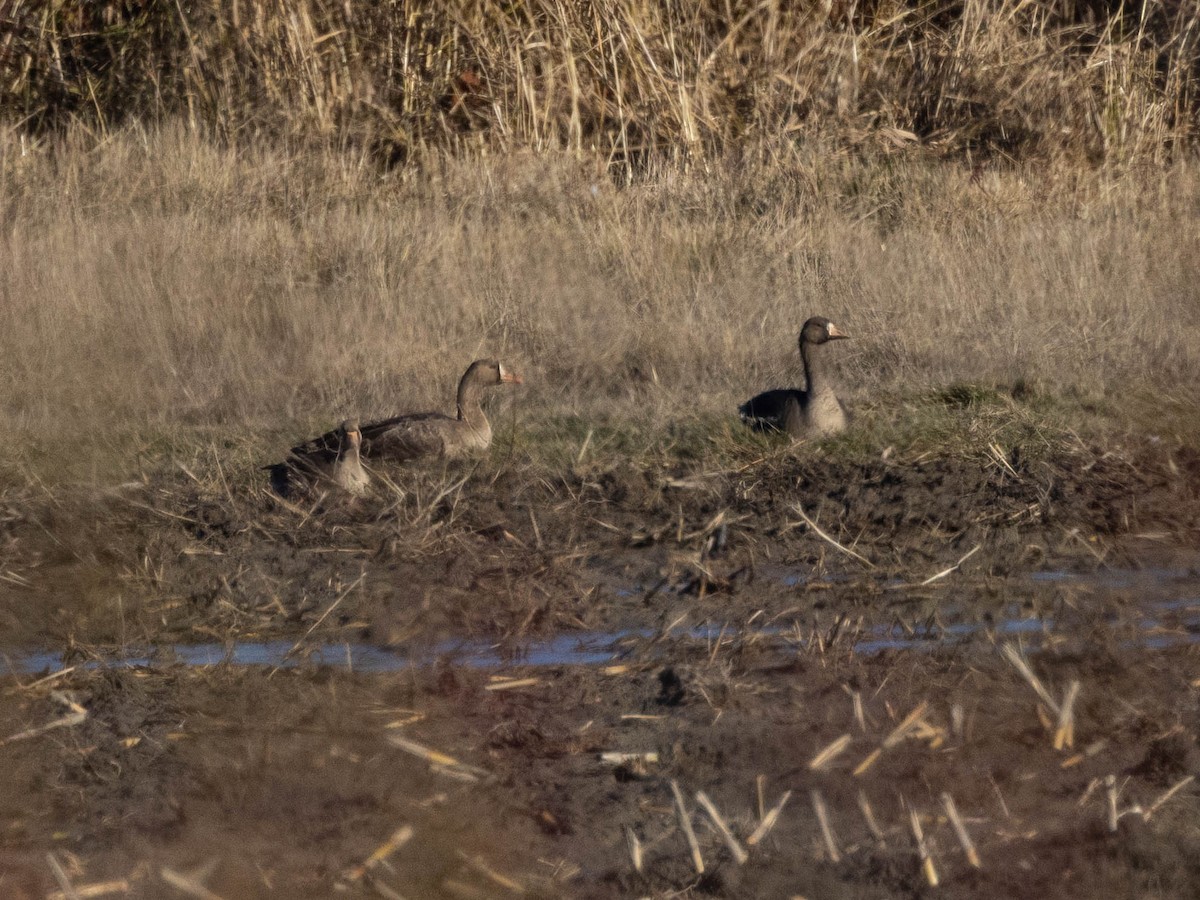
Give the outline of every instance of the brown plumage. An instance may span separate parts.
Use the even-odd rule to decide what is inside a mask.
[[[834,384],[825,367],[824,352],[829,342],[850,337],[825,317],[816,316],[807,320],[802,328],[798,341],[806,378],[806,389],[775,389],[758,394],[739,407],[739,413],[746,424],[758,430],[780,430],[796,438],[811,437],[837,433],[845,429],[848,419],[846,411],[836,393]]]
[[[315,441],[293,447],[286,462],[270,465],[272,487],[282,496],[289,496],[297,487],[333,486],[354,495],[360,495],[365,492],[370,479],[361,462],[362,433],[357,420],[346,420],[334,431],[329,433],[327,443],[318,445]]]
[[[474,361],[459,381],[457,396],[457,414],[453,416],[432,412],[405,414],[365,425],[362,429],[362,454],[369,458],[405,461],[423,458],[449,458],[488,447],[491,441],[492,431],[481,404],[484,389],[507,383],[522,383],[522,378],[494,359]],[[292,450],[293,455],[328,451],[337,446],[338,433],[334,430]]]

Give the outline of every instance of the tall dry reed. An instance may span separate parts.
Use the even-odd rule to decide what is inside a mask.
[[[232,141],[265,131],[361,148],[394,162],[423,157],[431,149],[563,149],[604,156],[630,178],[657,159],[703,161],[738,153],[769,159],[803,135],[819,133],[852,147],[864,141],[922,141],[942,152],[1116,161],[1166,157],[1195,135],[1200,11],[1195,4],[1158,0],[1132,4],[1111,0],[809,0],[670,0],[364,3],[359,0],[224,0],[69,3],[15,0],[0,7],[0,111],[36,130],[82,121],[102,135],[127,120],[177,116]]]

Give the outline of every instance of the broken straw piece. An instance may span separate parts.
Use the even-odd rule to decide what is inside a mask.
[[[982,867],[978,853],[958,812],[952,796],[949,792],[944,792],[941,796],[943,806],[954,830],[971,866],[978,869]]]
[[[670,785],[674,798],[677,812],[681,827],[690,848],[693,864],[698,874],[704,874],[705,866],[698,842],[690,820],[690,816],[686,808],[682,794],[676,781],[672,780]]]
[[[925,840],[917,811],[910,807],[910,824],[916,841],[918,855],[922,865],[922,870],[930,887],[937,887],[939,882],[938,875],[932,857]]]
[[[851,734],[843,734],[818,752],[809,762],[808,768],[813,771],[821,771],[848,747],[851,741]]]
[[[741,846],[710,799],[704,792],[696,792],[695,798],[699,805],[704,808],[739,865],[744,864],[748,858],[748,853]]]
[[[414,833],[413,828],[409,825],[404,825],[395,831],[363,862],[355,866],[344,875],[344,880],[352,883],[361,879],[363,875],[391,855],[410,841]]]
[[[812,804],[818,820],[823,838],[830,861],[834,863],[840,862],[841,858],[828,818],[827,810],[822,796],[818,790],[812,790],[811,795]]]
[[[758,844],[770,831],[774,826],[791,796],[792,790],[787,790],[771,810],[766,813],[759,825],[747,840],[747,845],[752,847]]]
[[[876,820],[868,799],[864,791],[860,790],[857,798],[859,807],[863,815],[867,825],[873,836],[881,846],[886,846],[886,840],[883,832]]]

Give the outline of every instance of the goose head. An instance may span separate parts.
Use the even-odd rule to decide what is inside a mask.
[[[469,422],[474,430],[488,435],[483,445],[490,441],[490,429],[483,414],[481,402],[484,389],[506,383],[521,384],[523,379],[495,359],[482,359],[472,363],[460,380],[457,395],[458,418]]]
[[[822,316],[815,316],[810,318],[804,323],[799,336],[799,343],[802,349],[805,344],[819,345],[833,340],[850,338],[850,336],[839,329],[832,321]]]
[[[362,438],[360,425],[358,419],[347,419],[341,423],[340,430],[342,434],[342,450],[350,449],[357,453],[360,451]]]
[[[478,384],[482,386],[492,386],[507,383],[520,384],[524,381],[521,376],[494,359],[481,359],[472,363],[463,377],[463,382]]]

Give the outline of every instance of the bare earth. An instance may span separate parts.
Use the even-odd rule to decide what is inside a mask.
[[[20,898],[111,883],[113,896],[657,897],[1183,897],[1200,895],[1199,662],[1193,640],[1200,604],[1200,452],[1150,447],[1118,453],[1082,447],[1037,460],[922,458],[855,463],[787,454],[718,471],[583,467],[548,476],[495,463],[392,474],[402,491],[379,490],[364,500],[285,504],[257,486],[175,472],[106,492],[11,490],[0,497],[0,619],[13,666],[31,650],[65,651],[69,672],[7,675],[0,700],[0,741],[7,788],[0,797],[0,896]],[[277,640],[295,643],[292,666],[183,666],[171,645]],[[412,659],[397,671],[367,672],[303,662],[314,646],[390,647]],[[565,633],[613,651],[606,663],[531,665],[525,652]],[[487,641],[507,663],[481,668],[450,641]],[[157,654],[147,666],[91,665],[122,651]],[[975,867],[948,816],[949,797],[976,849]],[[697,860],[680,825],[674,783],[696,834]],[[732,847],[696,798],[704,793],[732,832]],[[751,845],[765,813],[791,793],[772,828]],[[1021,674],[1004,645],[1027,657],[1033,676]]]

